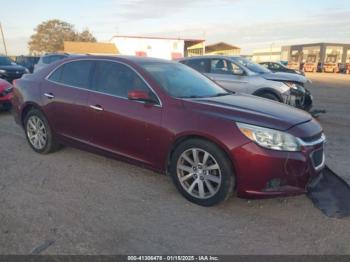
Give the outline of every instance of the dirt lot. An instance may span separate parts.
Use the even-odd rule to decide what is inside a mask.
[[[16,125],[10,115],[1,113],[0,121],[0,254],[26,254],[42,250],[42,254],[133,254],[137,253],[150,254],[202,254],[350,254],[350,219],[329,219],[313,206],[309,199],[304,196],[291,198],[251,201],[234,198],[219,206],[210,208],[199,207],[188,202],[177,193],[169,178],[134,166],[70,148],[66,148],[54,154],[44,156],[33,153],[26,143],[22,130]],[[350,151],[350,140],[347,136],[350,132],[350,76],[314,74],[309,76],[313,81],[312,91],[316,101],[316,108],[326,108],[329,112],[319,118],[328,136],[327,154],[327,164],[339,174],[350,181],[349,159]]]

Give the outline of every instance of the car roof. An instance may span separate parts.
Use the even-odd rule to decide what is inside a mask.
[[[211,59],[224,58],[228,59],[241,58],[241,56],[235,56],[219,55],[206,55],[204,56],[197,56],[181,58],[176,61],[180,61],[188,60],[201,59],[208,58]]]
[[[97,59],[104,60],[112,60],[119,61],[124,60],[137,64],[141,64],[150,62],[157,63],[175,63],[172,61],[163,59],[148,57],[131,56],[125,55],[107,55],[109,56],[103,55],[73,55],[75,56],[70,56],[64,61],[75,60],[85,60],[94,59],[99,60]]]

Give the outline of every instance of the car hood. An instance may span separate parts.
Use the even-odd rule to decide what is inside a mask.
[[[194,99],[185,99],[184,102],[186,108],[191,108],[202,113],[231,120],[238,122],[246,123],[279,130],[286,130],[291,128],[296,125],[310,121],[312,119],[311,115],[301,110],[276,102],[254,96],[243,94],[233,94],[225,96]]]
[[[22,66],[18,65],[0,65],[0,69],[10,71],[23,71],[26,69]]]
[[[270,72],[272,73],[267,73],[260,75],[264,78],[268,80],[279,81],[288,81],[302,83],[304,84],[308,82],[308,79],[305,77],[301,75],[290,73],[278,72],[274,73]]]

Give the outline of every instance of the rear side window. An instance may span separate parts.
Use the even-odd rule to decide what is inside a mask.
[[[208,60],[202,59],[195,59],[187,61],[186,65],[187,65],[196,70],[202,73],[209,73],[209,65]]]
[[[90,85],[89,84],[89,79],[92,69],[94,62],[92,61],[73,61],[75,62],[70,62],[63,65],[54,71],[54,72],[49,78],[49,80],[67,85],[68,85],[81,88],[89,89]]]
[[[143,80],[132,70],[126,66],[119,63],[113,62],[104,61],[96,62],[95,72],[92,81],[92,88],[99,92],[116,96],[123,97],[127,98],[129,91],[134,90],[141,90],[145,91],[150,92],[150,90]]]

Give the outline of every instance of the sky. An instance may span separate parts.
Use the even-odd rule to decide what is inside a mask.
[[[28,54],[28,41],[36,26],[42,22],[51,19],[59,19],[73,24],[77,30],[89,29],[99,42],[107,42],[115,35],[130,35],[206,39],[208,44],[223,41],[241,47],[243,55],[251,53],[254,49],[276,47],[283,45],[322,42],[350,43],[350,0],[97,0],[61,0],[57,1],[37,0],[28,1],[20,0],[0,0],[0,21],[3,27],[9,55]],[[0,42],[0,53],[4,53],[2,42]]]

